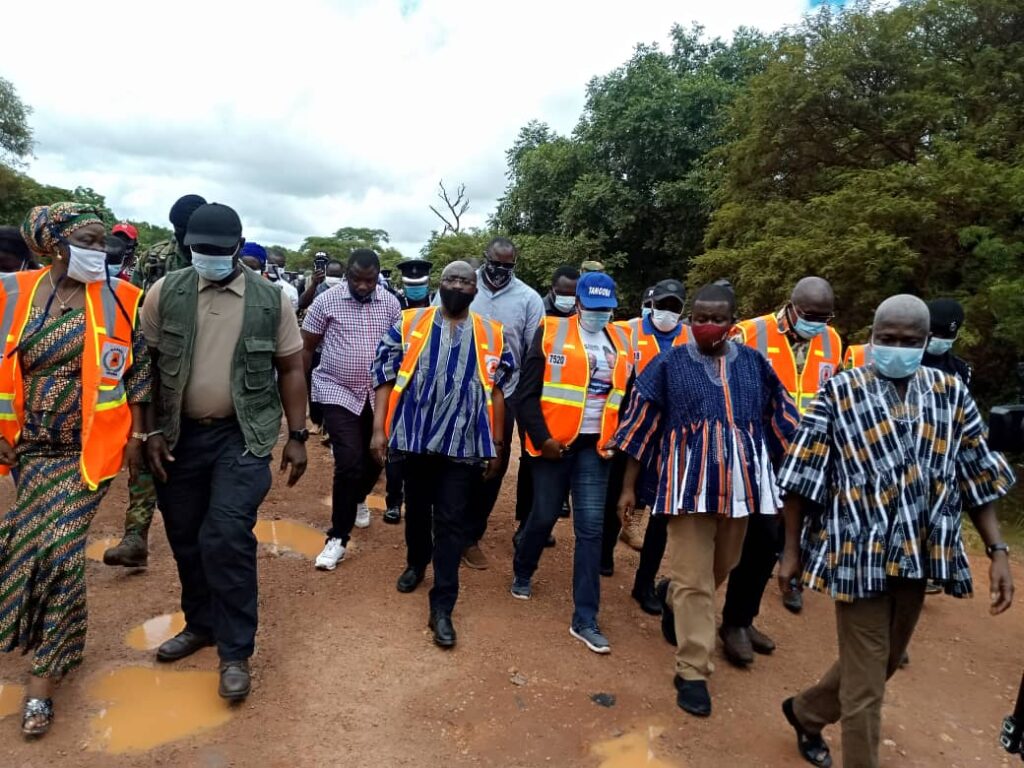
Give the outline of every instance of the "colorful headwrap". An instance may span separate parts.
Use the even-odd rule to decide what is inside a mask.
[[[47,206],[37,206],[30,211],[21,228],[22,235],[30,250],[39,258],[52,259],[58,252],[62,237],[66,239],[74,232],[84,226],[95,223],[103,224],[101,217],[95,208],[87,204],[68,202],[61,202]]]

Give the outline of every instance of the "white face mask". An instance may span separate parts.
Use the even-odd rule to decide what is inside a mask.
[[[654,309],[652,313],[651,320],[654,327],[663,333],[667,333],[675,329],[679,324],[681,313],[665,310]]]
[[[324,281],[327,286],[332,287],[336,286],[340,284],[344,281],[344,277],[340,276],[326,276]]]
[[[105,251],[87,249],[68,243],[69,255],[69,260],[67,273],[69,278],[85,283],[105,282],[107,278],[106,255]]]
[[[561,312],[566,313],[570,313],[576,305],[576,296],[564,296],[555,294],[553,297],[553,305]]]

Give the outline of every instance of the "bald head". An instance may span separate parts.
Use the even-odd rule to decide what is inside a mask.
[[[876,310],[872,332],[872,343],[881,346],[906,347],[923,347],[927,341],[930,328],[930,314],[927,304],[918,297],[907,294],[899,294],[891,297],[882,302]]]
[[[827,315],[832,313],[834,309],[834,292],[829,282],[821,277],[809,276],[798,281],[791,294],[791,301],[803,314],[822,315]]]
[[[443,269],[440,280],[445,281],[452,277],[457,277],[471,280],[475,285],[476,281],[476,273],[472,267],[465,261],[453,261]]]

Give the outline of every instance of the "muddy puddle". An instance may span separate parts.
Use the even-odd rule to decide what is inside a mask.
[[[218,673],[210,671],[176,671],[145,667],[124,667],[99,676],[89,685],[88,696],[100,709],[91,722],[90,748],[112,754],[140,752],[224,725],[234,716],[230,705],[217,695]]]
[[[255,534],[259,542],[275,552],[289,551],[298,553],[311,559],[316,557],[323,548],[325,540],[323,532],[308,525],[286,520],[258,520],[255,529]]]
[[[120,543],[121,539],[116,537],[103,537],[96,539],[92,539],[87,542],[86,551],[87,558],[98,562],[102,562],[104,552],[109,548],[115,546]]]
[[[658,758],[654,750],[654,745],[664,729],[654,726],[629,732],[619,737],[596,743],[591,749],[591,753],[602,760],[598,768],[683,768],[681,765]]]
[[[0,718],[6,717],[20,712],[25,694],[25,690],[23,686],[4,683],[0,683]]]
[[[154,650],[165,641],[173,637],[183,630],[185,625],[184,614],[179,612],[155,617],[131,629],[125,636],[125,643],[132,649],[143,651]]]

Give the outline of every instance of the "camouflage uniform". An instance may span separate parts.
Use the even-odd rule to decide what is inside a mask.
[[[125,532],[121,544],[108,550],[104,556],[104,561],[112,565],[144,565],[147,558],[147,542],[149,529],[156,509],[157,501],[154,477],[149,471],[143,471],[129,487],[129,499],[125,520]],[[180,251],[175,238],[150,247],[138,260],[130,281],[145,291],[164,274],[189,266],[190,263]]]

